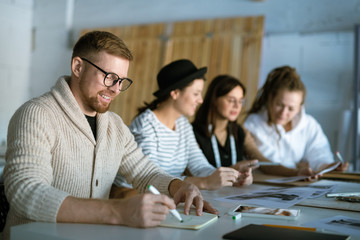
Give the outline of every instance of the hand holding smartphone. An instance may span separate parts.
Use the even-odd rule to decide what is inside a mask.
[[[280,164],[281,163],[271,162],[258,162],[255,164],[250,164],[249,167],[253,167],[256,168],[254,167],[267,166],[279,166]]]

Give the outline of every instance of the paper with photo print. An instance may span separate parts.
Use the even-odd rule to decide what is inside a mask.
[[[249,193],[229,196],[214,199],[218,201],[229,202],[236,202],[240,204],[246,204],[257,205],[275,208],[288,208],[298,203],[311,196],[316,190],[312,188],[307,189],[303,188],[290,188],[275,187],[267,188],[261,190],[253,191]]]
[[[359,236],[360,238],[360,220],[358,217],[357,219],[340,215],[339,215],[331,217],[322,219],[321,219],[303,224],[303,226],[314,227],[319,229],[323,229],[348,235],[355,236]]]
[[[303,189],[308,189],[310,188],[314,190],[315,192],[308,198],[316,198],[325,195],[327,193],[331,192],[335,189],[335,185],[308,185],[304,186],[297,187],[298,189],[305,188]]]
[[[266,180],[266,182],[275,183],[283,183],[294,182],[304,180],[310,177],[308,176],[295,176],[293,177],[288,177],[282,178],[270,179]],[[331,171],[337,168],[337,167],[342,163],[338,162],[337,163],[317,173],[317,175],[321,175]]]

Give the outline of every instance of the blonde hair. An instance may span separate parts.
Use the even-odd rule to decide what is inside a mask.
[[[284,66],[273,69],[268,75],[266,81],[262,88],[259,90],[252,106],[246,115],[248,116],[253,113],[258,113],[263,107],[267,107],[270,103],[277,95],[280,91],[284,90],[293,91],[299,91],[303,93],[303,98],[301,104],[303,104],[305,99],[306,94],[306,90],[305,86],[301,80],[300,77],[296,71],[296,69],[289,66]],[[272,124],[270,117],[268,119],[268,124]]]

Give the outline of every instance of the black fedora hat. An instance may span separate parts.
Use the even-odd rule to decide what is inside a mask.
[[[161,97],[169,93],[173,90],[184,87],[185,86],[192,81],[199,78],[203,78],[204,74],[207,72],[207,67],[203,67],[199,69],[189,60],[185,59],[181,59],[172,62],[162,68],[159,72],[157,76],[157,80],[159,88],[160,89],[152,94],[157,97]]]

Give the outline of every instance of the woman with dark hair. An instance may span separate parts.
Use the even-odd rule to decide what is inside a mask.
[[[131,124],[130,129],[135,137],[136,141],[142,149],[143,153],[168,173],[172,175],[193,183],[201,189],[217,189],[223,186],[231,186],[238,182],[241,173],[231,168],[222,167],[216,168],[209,164],[201,150],[198,146],[191,126],[186,117],[194,115],[197,107],[203,101],[201,95],[204,83],[204,74],[208,71],[206,67],[198,69],[190,60],[182,59],[173,62],[163,67],[158,74],[157,78],[159,90],[154,93],[156,99],[152,102],[139,109],[139,113]],[[185,171],[190,174],[184,176]],[[118,180],[115,184],[119,185]]]
[[[244,125],[251,133],[258,147],[262,154],[272,161],[279,163],[283,166],[282,168],[268,167],[264,170],[269,172],[287,176],[296,175],[303,175],[317,177],[317,172],[334,164],[334,157],[331,151],[329,142],[320,125],[314,118],[305,113],[304,104],[306,93],[306,89],[295,69],[288,66],[284,66],[272,70],[268,75],[265,83],[259,91],[257,96],[249,112]],[[346,170],[348,167],[348,163],[338,165],[337,170]]]
[[[255,158],[261,161],[267,161],[257,149],[249,133],[242,128],[237,122],[244,100],[246,89],[244,85],[237,79],[228,75],[219,75],[213,79],[208,88],[203,102],[196,114],[193,124],[193,128],[197,142],[210,163],[216,167],[224,166],[233,168],[243,173],[243,178],[240,184],[252,184],[252,170],[248,165],[255,165],[258,160],[245,160]]]

